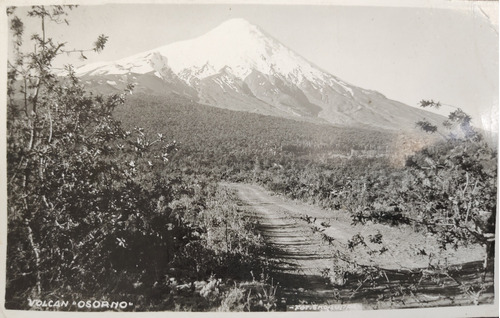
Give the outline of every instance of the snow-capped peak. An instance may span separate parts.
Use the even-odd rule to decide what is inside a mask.
[[[78,69],[76,73],[92,75],[135,73],[142,74],[152,72],[167,66],[177,75],[187,82],[193,78],[202,79],[215,74],[226,66],[230,67],[237,78],[243,79],[253,70],[269,75],[279,75],[297,81],[304,77],[310,80],[319,77],[323,79],[325,74],[313,66],[306,60],[263,32],[259,27],[241,18],[234,18],[226,21],[205,34],[193,39],[177,42],[110,63],[91,64]],[[159,66],[158,60],[168,64]],[[165,59],[159,59],[157,54],[161,55]]]

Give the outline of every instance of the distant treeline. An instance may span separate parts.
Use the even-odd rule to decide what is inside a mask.
[[[336,162],[339,158],[368,157],[372,158],[387,155],[394,146],[395,133],[391,131],[381,131],[359,128],[334,127],[328,124],[316,124],[244,112],[240,112],[195,104],[180,97],[155,97],[142,95],[129,97],[125,105],[116,111],[116,116],[130,129],[136,126],[143,127],[149,133],[163,132],[165,136],[177,141],[179,145],[177,156],[185,165],[192,165],[194,169],[213,169],[220,174],[238,168],[245,170],[252,169],[257,165],[286,164],[289,160],[321,163]]]

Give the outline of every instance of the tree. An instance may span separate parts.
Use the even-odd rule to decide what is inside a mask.
[[[63,53],[100,52],[104,47],[107,37],[101,34],[90,50],[64,51],[64,43],[56,43],[46,33],[46,23],[69,23],[64,17],[75,6],[32,6],[27,15],[40,21],[40,32],[31,36],[33,50],[27,53],[22,51],[24,28],[22,20],[16,15],[13,6],[7,9],[15,54],[8,62],[8,139],[7,146],[8,194],[8,219],[7,306],[18,308],[17,300],[24,305],[27,298],[34,298],[60,291],[80,293],[110,290],[120,284],[110,285],[107,281],[130,282],[141,278],[145,270],[154,273],[172,260],[173,237],[184,228],[174,218],[168,205],[173,196],[171,186],[163,177],[155,173],[153,167],[167,162],[169,153],[175,151],[175,143],[166,143],[161,133],[152,141],[139,127],[132,131],[125,131],[113,116],[113,110],[124,102],[126,92],[105,97],[86,92],[70,66],[66,66],[67,75],[63,77],[54,74],[52,65],[56,57]]]
[[[484,139],[481,133],[474,128],[471,123],[472,118],[460,108],[450,113],[444,124],[450,132],[443,143],[425,148],[407,159],[406,168],[402,171],[401,180],[395,187],[381,189],[386,193],[376,197],[368,209],[357,213],[355,219],[359,221],[394,222],[398,224],[411,224],[435,234],[438,238],[442,248],[457,248],[461,245],[479,244],[485,247],[484,271],[488,266],[488,262],[494,258],[495,227],[497,203],[497,153]],[[433,133],[438,132],[438,127],[423,121],[416,124],[426,132]],[[439,107],[440,103],[422,100],[421,107]],[[383,202],[378,202],[378,198],[383,198]]]
[[[428,149],[409,159],[407,165],[424,174],[418,179],[423,181],[422,189],[426,189],[428,198],[434,197],[433,202],[428,202],[427,207],[421,221],[431,232],[439,232],[443,246],[451,245],[456,247],[460,244],[478,243],[485,247],[486,255],[483,268],[487,269],[488,261],[493,259],[495,248],[495,227],[497,204],[497,153],[484,139],[481,133],[471,125],[472,117],[459,108],[449,114],[443,125],[451,131],[448,135],[445,146],[439,149],[433,150]],[[421,100],[421,106],[440,108],[439,102]]]

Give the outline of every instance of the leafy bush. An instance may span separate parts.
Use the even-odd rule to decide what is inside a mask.
[[[459,109],[450,114],[447,127],[451,127],[453,122],[458,123],[460,130],[449,136],[446,141],[434,146],[425,148],[408,158],[405,169],[399,172],[372,190],[375,192],[371,201],[363,211],[359,211],[354,219],[363,221],[390,222],[394,224],[412,224],[418,228],[424,229],[438,236],[442,249],[451,247],[457,249],[460,245],[479,244],[485,247],[486,253],[484,268],[488,268],[486,263],[494,257],[495,226],[497,202],[497,152],[484,141],[480,133],[474,130],[470,123],[471,118]],[[423,104],[428,106],[430,102]]]
[[[8,137],[8,261],[7,306],[17,308],[16,302],[25,303],[28,296],[33,298],[54,293],[72,292],[91,295],[99,292],[114,292],[144,278],[144,273],[156,273],[173,259],[172,248],[165,247],[182,229],[181,224],[173,222],[171,212],[166,203],[172,200],[171,186],[164,178],[152,172],[151,166],[164,164],[175,145],[164,142],[160,135],[156,141],[146,139],[141,129],[126,132],[112,116],[113,110],[124,102],[124,94],[105,97],[88,94],[68,66],[68,77],[63,79],[54,75],[51,70],[53,59],[62,52],[63,44],[55,44],[45,33],[45,22],[58,21],[66,14],[63,6],[50,7],[33,6],[28,14],[41,20],[41,34],[32,35],[35,51],[25,54],[19,50],[24,27],[18,17],[11,18],[11,27],[17,38],[15,62],[9,63]],[[162,152],[156,155],[147,152],[152,143],[162,143]],[[100,37],[94,50],[99,51],[105,43],[105,37]],[[16,91],[16,86],[20,81],[23,87]]]

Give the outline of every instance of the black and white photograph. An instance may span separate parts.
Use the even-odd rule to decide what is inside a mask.
[[[239,1],[73,2],[8,0],[2,6],[2,106],[2,165],[1,309],[3,317],[86,312],[94,314],[176,312],[212,313],[219,312],[275,312],[347,314],[430,315],[437,309],[441,317],[498,317],[497,207],[499,68],[498,1],[293,1],[243,2]]]

